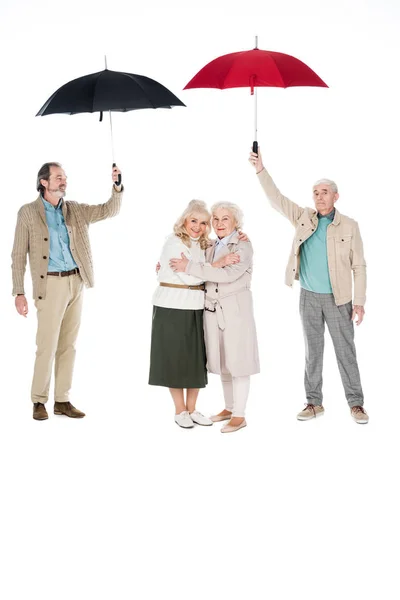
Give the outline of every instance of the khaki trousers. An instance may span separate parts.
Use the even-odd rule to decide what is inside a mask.
[[[55,361],[55,402],[67,402],[69,398],[76,352],[75,345],[80,325],[83,300],[83,282],[79,274],[64,277],[48,276],[45,299],[34,301],[37,311],[38,325],[36,341],[37,349],[31,393],[32,402],[46,403],[48,399],[52,370]]]

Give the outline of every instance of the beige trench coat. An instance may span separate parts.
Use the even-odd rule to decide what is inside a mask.
[[[206,252],[206,264],[201,264],[190,261],[185,272],[200,278],[206,281],[205,308],[204,328],[207,357],[207,367],[210,373],[221,374],[221,348],[219,344],[223,344],[226,368],[233,377],[247,376],[259,373],[260,369],[256,330],[253,312],[252,294],[250,288],[251,283],[253,248],[250,242],[241,242],[236,234],[218,256],[220,258],[231,252],[237,252],[240,256],[240,263],[222,268],[215,268],[211,266],[214,253],[214,243]]]

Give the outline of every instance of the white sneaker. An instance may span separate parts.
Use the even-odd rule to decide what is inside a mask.
[[[213,421],[210,419],[206,417],[199,412],[197,411],[193,411],[195,412],[190,413],[190,417],[194,423],[199,424],[197,425],[208,426],[213,425]]]
[[[175,421],[180,427],[185,428],[190,428],[194,427],[194,423],[190,416],[188,411],[184,411],[179,414],[175,414]]]

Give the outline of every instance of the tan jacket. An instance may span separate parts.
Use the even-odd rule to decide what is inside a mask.
[[[230,243],[222,249],[218,259],[231,252],[237,252],[240,256],[240,263],[222,268],[215,268],[210,265],[213,259],[215,242],[206,251],[206,265],[190,261],[185,272],[206,281],[204,331],[205,337],[207,360],[207,367],[210,372],[220,374],[221,370],[221,355],[220,340],[222,336],[225,352],[225,363],[230,374],[235,377],[252,375],[260,372],[258,348],[253,309],[252,294],[250,288],[251,282],[253,250],[250,242],[241,242],[237,234],[232,236]]]
[[[364,257],[362,240],[357,222],[350,218],[341,214],[336,208],[334,220],[327,228],[327,247],[329,274],[336,305],[346,304],[352,300],[352,273],[354,278],[354,295],[353,304],[363,306],[366,301],[366,263]],[[291,287],[295,279],[299,278],[301,244],[314,233],[318,226],[318,218],[316,209],[302,208],[281,194],[265,167],[258,175],[259,180],[272,206],[288,219],[296,229],[291,251],[286,270],[285,283]]]
[[[18,213],[12,256],[12,263],[13,295],[25,294],[24,285],[24,280],[28,253],[33,286],[33,296],[35,300],[45,298],[50,244],[50,237],[47,225],[44,206],[40,195],[34,202],[22,206]],[[111,198],[105,204],[91,205],[68,201],[63,201],[62,209],[70,241],[70,247],[72,255],[79,268],[82,279],[87,287],[94,287],[93,263],[88,230],[90,224],[117,215],[120,209],[123,192],[117,192],[113,186]]]

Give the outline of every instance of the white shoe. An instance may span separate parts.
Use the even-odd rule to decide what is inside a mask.
[[[190,413],[190,417],[194,423],[199,424],[197,425],[208,426],[213,425],[213,421],[210,419],[206,417],[199,412],[197,411],[193,411],[195,412]]]
[[[175,421],[180,427],[185,428],[190,428],[194,427],[194,423],[190,416],[188,411],[184,411],[178,414],[175,414]]]

